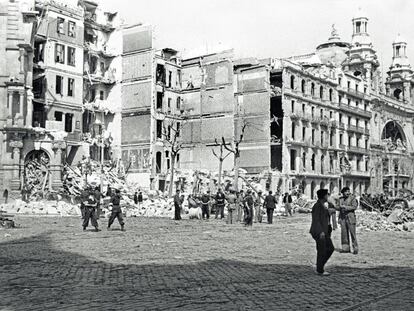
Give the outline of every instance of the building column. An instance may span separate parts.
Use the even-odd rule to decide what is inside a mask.
[[[26,127],[32,127],[33,109],[33,93],[29,90],[27,93],[27,108],[26,123]]]

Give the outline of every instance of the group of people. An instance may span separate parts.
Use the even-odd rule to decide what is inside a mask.
[[[332,230],[336,229],[336,213],[339,212],[338,221],[341,227],[341,241],[342,247],[340,250],[341,253],[351,253],[350,241],[351,239],[353,254],[358,254],[358,245],[356,235],[356,220],[355,211],[358,206],[358,202],[354,195],[351,194],[349,187],[344,187],[341,191],[342,196],[337,199],[330,196],[329,192],[325,189],[321,189],[317,191],[317,200],[312,209],[312,220],[310,232],[316,243],[317,254],[316,271],[319,275],[330,275],[323,268],[333,253],[335,249],[331,238]]]
[[[98,221],[101,211],[101,203],[103,196],[101,192],[99,187],[88,187],[83,190],[80,197],[81,203],[81,212],[83,221],[82,224],[83,230],[85,231],[91,221],[91,225],[95,228],[95,231],[99,231]],[[109,230],[115,219],[117,218],[123,232],[125,229],[124,224],[120,202],[121,200],[121,195],[119,189],[115,187],[113,192],[109,186],[105,196],[110,197],[109,202],[108,208],[112,211],[108,221],[107,229]]]
[[[242,222],[249,227],[255,222],[262,222],[262,217],[265,210],[267,215],[267,222],[272,225],[274,211],[278,202],[278,195],[273,195],[271,190],[267,195],[263,195],[262,191],[254,192],[249,188],[245,193],[243,190],[237,191],[231,188],[224,192],[220,187],[215,195],[208,190],[201,194],[188,196],[188,206],[190,210],[193,208],[201,208],[201,219],[209,219],[211,211],[214,210],[216,220],[219,216],[222,220],[225,216],[225,208],[227,205],[227,223],[232,224],[238,222]],[[174,197],[174,220],[181,220],[181,212],[184,201],[184,195],[181,194],[178,188]],[[283,201],[287,215],[292,215],[292,198],[290,194],[286,193],[283,197]]]

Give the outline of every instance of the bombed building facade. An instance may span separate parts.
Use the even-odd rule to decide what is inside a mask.
[[[240,157],[237,164],[247,174],[257,177],[266,189],[285,191],[299,189],[312,198],[320,187],[335,192],[347,185],[356,193],[389,191],[395,193],[399,189],[413,189],[414,147],[414,111],[413,72],[407,57],[407,41],[399,35],[392,44],[393,56],[392,63],[383,82],[378,59],[368,32],[368,18],[360,11],[352,21],[353,33],[351,41],[342,40],[334,27],[328,40],[319,44],[313,52],[284,59],[235,58],[233,50],[184,56],[176,49],[156,47],[152,26],[141,24],[126,26],[116,13],[102,11],[94,1],[82,0],[72,6],[46,0],[10,2],[1,5],[2,45],[0,93],[1,156],[0,171],[1,191],[20,192],[31,175],[42,176],[36,187],[43,189],[58,189],[62,183],[62,169],[64,165],[75,165],[85,156],[95,160],[116,162],[122,167],[128,178],[146,188],[163,190],[169,187],[169,175],[172,169],[218,171],[219,144],[226,143],[230,149],[239,141]],[[232,154],[224,148],[222,169],[231,173],[235,164]],[[172,139],[178,148],[171,148]]]

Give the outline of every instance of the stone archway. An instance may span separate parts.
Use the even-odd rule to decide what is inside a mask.
[[[48,154],[43,150],[32,150],[26,155],[24,163],[24,184],[22,188],[22,194],[24,201],[32,197],[38,198],[44,196],[45,190],[49,188],[50,172],[50,158]]]
[[[394,121],[388,121],[384,126],[383,131],[382,129],[381,139],[387,143],[387,147],[391,150],[397,149],[398,148],[402,149],[406,149],[407,143],[406,145],[407,138],[406,140],[406,136],[402,127],[398,122]]]

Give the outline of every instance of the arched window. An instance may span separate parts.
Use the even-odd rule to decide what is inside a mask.
[[[324,155],[321,155],[321,174],[324,174],[324,163],[325,159]]]
[[[320,98],[323,99],[324,97],[324,90],[322,86],[320,86]]]
[[[306,91],[306,81],[303,79],[302,78],[301,85],[301,89],[302,93],[305,93]]]
[[[315,169],[315,154],[312,154],[311,161],[311,168],[313,172]]]
[[[315,85],[312,81],[311,86],[311,95],[314,96],[315,94]]]
[[[333,100],[333,90],[331,89],[329,89],[329,101],[332,102]]]
[[[290,88],[293,90],[295,87],[295,76],[293,75],[291,75],[290,80]]]
[[[305,171],[306,169],[306,153],[305,151],[302,155],[302,166]]]

